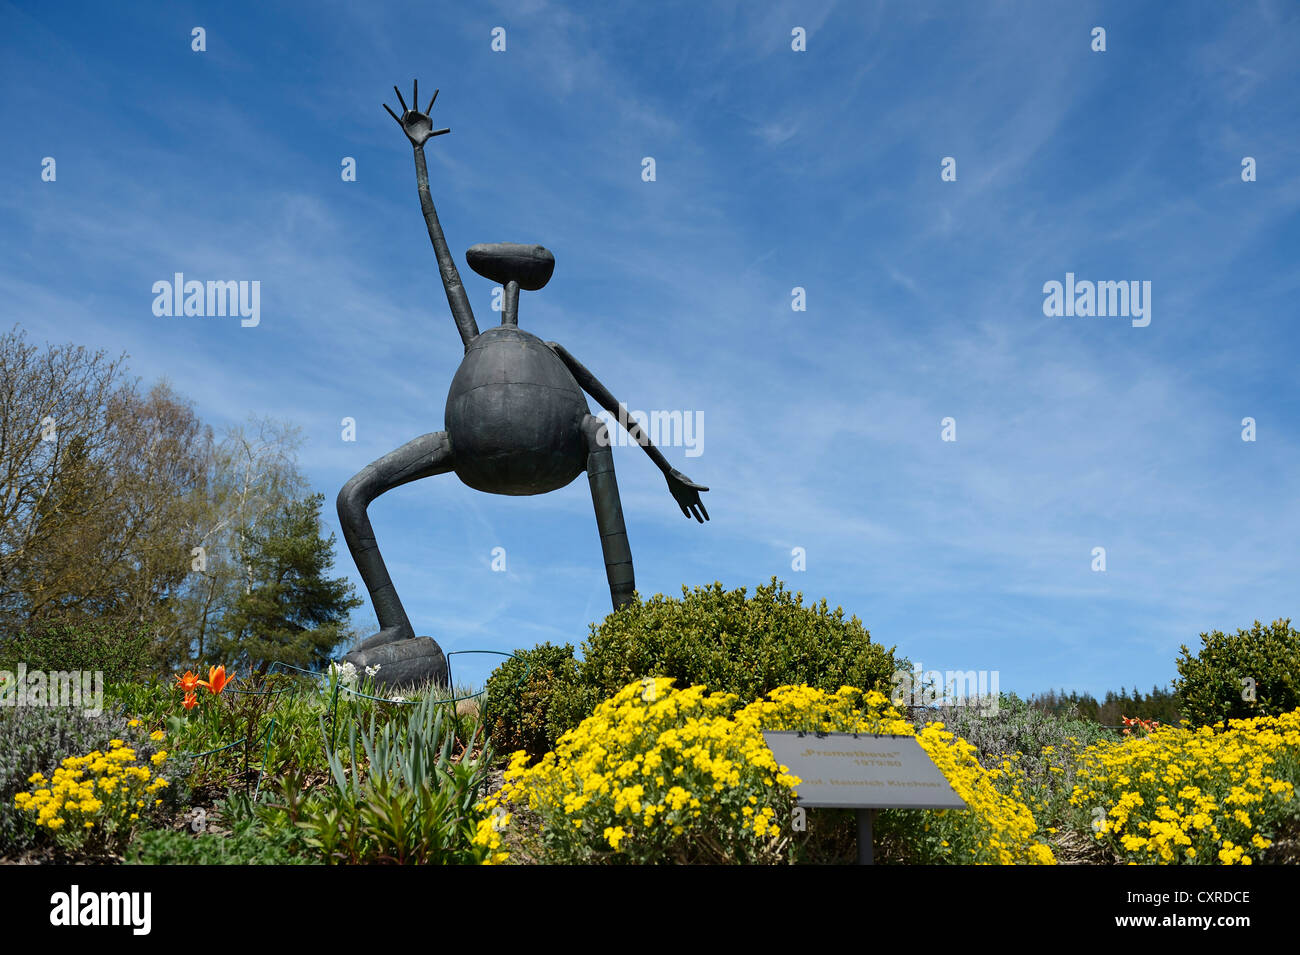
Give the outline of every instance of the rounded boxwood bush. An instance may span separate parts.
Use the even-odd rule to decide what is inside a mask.
[[[584,709],[585,696],[580,683],[579,665],[572,644],[557,646],[548,642],[528,650],[520,650],[494,670],[486,684],[482,718],[497,753],[504,755],[523,749],[536,759],[546,752],[572,723],[574,708]],[[587,714],[577,714],[577,721]]]
[[[636,678],[673,677],[678,686],[705,685],[712,691],[734,692],[744,701],[754,701],[780,686],[802,684],[833,692],[845,685],[887,692],[896,668],[893,651],[876,644],[856,616],[845,619],[842,608],[830,611],[825,600],[804,607],[802,593],[793,594],[775,577],[748,597],[744,587],[728,591],[719,583],[684,591],[681,600],[657,595],[646,602],[639,599],[608,616],[583,645],[582,681],[605,699]]]
[[[743,587],[728,591],[719,582],[692,590],[683,587],[681,599],[659,595],[621,607],[592,628],[582,647],[583,660],[574,659],[573,647],[545,645],[521,652],[496,670],[487,685],[486,719],[496,750],[503,755],[522,748],[535,758],[550,750],[565,731],[576,726],[600,703],[634,680],[650,677],[671,677],[679,687],[702,685],[715,692],[732,692],[748,703],[783,685],[804,684],[833,693],[845,685],[888,693],[897,668],[893,649],[874,643],[856,616],[846,619],[842,609],[829,610],[826,601],[804,607],[802,593],[791,593],[774,576],[768,585],[759,586],[751,597]]]
[[[1257,620],[1250,630],[1238,629],[1234,635],[1216,631],[1201,634],[1202,648],[1195,657],[1184,644],[1177,665],[1180,676],[1175,682],[1183,717],[1195,726],[1214,725],[1217,721],[1260,716],[1278,716],[1300,707],[1300,633],[1291,627],[1289,618],[1264,626]]]

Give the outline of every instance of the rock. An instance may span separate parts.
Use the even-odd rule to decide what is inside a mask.
[[[345,655],[342,660],[353,663],[359,674],[364,674],[365,668],[379,665],[379,670],[374,677],[375,686],[385,691],[416,688],[431,684],[444,688],[448,686],[448,670],[446,658],[436,641],[429,637],[417,637],[412,639],[400,640]]]

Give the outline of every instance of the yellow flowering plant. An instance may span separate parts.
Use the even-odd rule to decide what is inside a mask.
[[[793,778],[786,776],[760,738],[744,732],[731,717],[739,699],[734,694],[708,693],[703,685],[675,691],[667,678],[630,683],[579,725],[562,736],[555,749],[530,768],[524,750],[514,753],[502,788],[484,803],[497,822],[481,828],[480,839],[497,839],[511,818],[494,810],[512,805],[527,806],[540,822],[540,829],[513,843],[518,854],[545,862],[758,863],[782,861]]]
[[[106,749],[64,759],[49,778],[38,771],[27,780],[32,789],[16,794],[15,805],[28,814],[38,828],[50,834],[58,845],[83,852],[120,851],[132,835],[163,801],[159,793],[170,784],[160,773],[169,756],[164,749],[147,758],[139,757],[136,750],[115,738]]]
[[[1075,788],[1070,798],[1076,827],[1107,847],[1123,862],[1168,864],[1250,864],[1264,859],[1280,828],[1293,825],[1300,808],[1294,797],[1300,770],[1300,709],[1278,716],[1236,720],[1200,728],[1161,726],[1142,738],[1094,744],[1078,756]]]
[[[981,768],[968,747],[936,723],[917,734],[880,693],[845,687],[836,694],[805,686],[780,687],[761,700],[742,706],[736,694],[708,692],[702,685],[676,690],[668,678],[630,683],[559,740],[555,749],[530,768],[525,752],[514,753],[502,788],[482,805],[496,813],[497,823],[480,828],[480,839],[491,840],[494,861],[511,850],[526,859],[548,862],[735,863],[781,863],[790,861],[798,844],[791,822],[797,778],[777,763],[762,738],[762,730],[914,734],[971,808],[947,813],[895,813],[891,831],[905,843],[906,861],[930,861],[936,855],[963,862],[1052,862],[1051,850],[1034,840],[1035,823],[1028,809],[1012,795],[998,791],[994,776]],[[526,808],[539,824],[501,839],[510,818],[499,814],[505,807]]]

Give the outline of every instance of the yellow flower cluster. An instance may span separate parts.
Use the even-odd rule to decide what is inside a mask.
[[[1080,754],[1071,802],[1082,814],[1091,814],[1092,830],[1098,840],[1106,840],[1125,861],[1144,863],[1252,864],[1257,855],[1272,844],[1271,837],[1283,819],[1295,815],[1293,781],[1300,773],[1300,714],[1299,710],[1276,717],[1261,717],[1196,729],[1162,726],[1143,738],[1095,744]]]
[[[483,864],[500,864],[508,859],[509,853],[503,850],[501,833],[510,821],[510,814],[498,812],[482,819],[477,823],[475,835],[471,839],[472,844],[484,850]]]
[[[710,693],[702,685],[676,690],[668,678],[631,683],[558,741],[556,749],[530,768],[525,752],[514,753],[501,790],[483,804],[486,809],[502,804],[525,805],[542,819],[539,852],[551,862],[618,856],[627,861],[781,862],[788,857],[786,828],[798,779],[776,761],[762,736],[763,729],[918,735],[881,694],[846,687],[834,694],[805,686],[783,687],[742,708],[736,694]],[[972,811],[940,813],[933,845],[965,862],[1053,862],[1049,848],[1031,839],[1036,827],[1031,812],[1013,797],[998,791],[992,776],[980,767],[971,747],[933,723],[917,737]]]
[[[523,751],[514,754],[502,789],[486,803],[489,808],[503,802],[525,805],[543,818],[541,837],[548,860],[574,860],[622,853],[625,860],[655,862],[695,858],[703,851],[713,861],[779,861],[780,813],[788,813],[789,789],[797,780],[786,774],[753,728],[730,718],[739,701],[735,694],[709,693],[703,685],[677,691],[666,677],[632,683],[601,705],[580,726],[562,736],[555,749],[531,768]]]
[[[114,836],[131,830],[146,808],[160,803],[157,793],[169,783],[145,766],[136,764],[138,754],[119,739],[113,739],[107,751],[96,750],[85,756],[66,758],[49,779],[39,772],[28,778],[33,790],[17,793],[14,804],[20,809],[34,814],[37,825],[55,833],[66,833],[79,843],[88,831],[101,828],[106,836]],[[154,768],[158,768],[167,760],[164,750],[149,758]]]

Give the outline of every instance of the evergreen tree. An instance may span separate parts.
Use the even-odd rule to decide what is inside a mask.
[[[334,534],[326,540],[321,535],[320,508],[325,496],[316,493],[306,498],[286,502],[253,526],[244,528],[240,559],[249,570],[251,582],[222,620],[223,637],[219,642],[225,662],[263,673],[274,660],[306,668],[326,664],[333,649],[352,636],[346,622],[349,611],[363,604],[346,578],[327,577],[333,566]]]
[[[1095,722],[1100,722],[1100,705],[1096,699],[1089,693],[1083,693],[1077,697],[1076,707],[1079,714],[1082,718],[1091,720]]]

